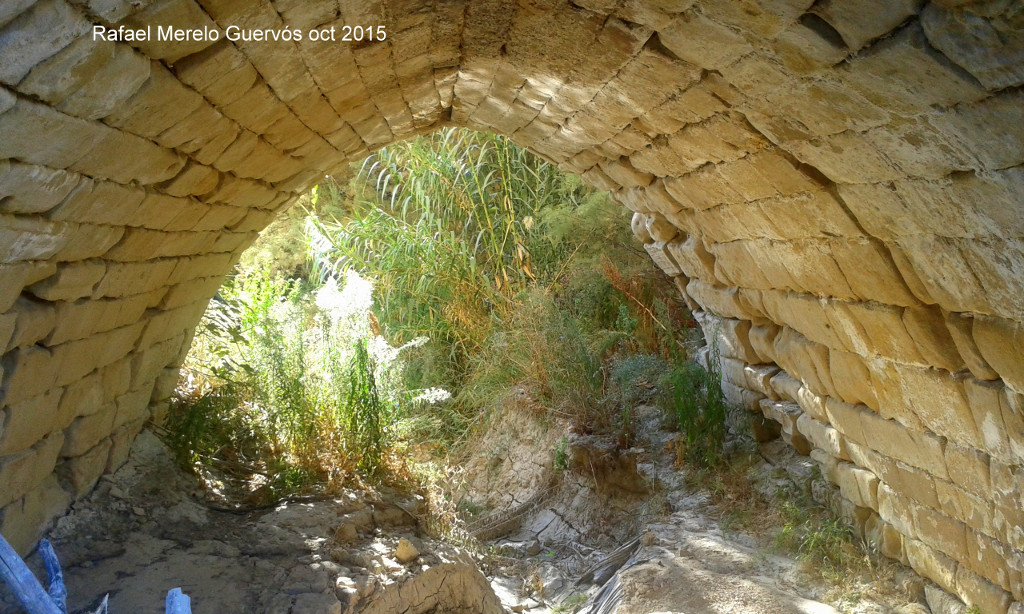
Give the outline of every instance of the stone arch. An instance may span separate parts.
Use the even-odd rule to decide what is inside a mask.
[[[828,496],[888,554],[989,612],[1024,599],[1024,201],[1024,15],[1016,2],[931,0],[373,0],[10,0],[0,10],[0,530],[24,551],[47,522],[124,460],[131,441],[147,420],[160,420],[194,326],[223,277],[262,227],[320,177],[392,141],[451,124],[503,133],[635,210],[634,229],[655,263],[671,275],[724,355],[725,388],[731,401],[779,421],[789,442],[815,458],[836,489]],[[387,39],[368,43],[94,40],[96,25],[155,30],[159,27],[269,29],[385,25]]]

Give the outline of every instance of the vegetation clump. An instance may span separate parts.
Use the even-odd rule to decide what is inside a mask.
[[[565,418],[575,431],[628,431],[635,398],[621,399],[612,390],[628,389],[611,371],[627,355],[639,352],[665,357],[675,342],[669,332],[687,317],[673,285],[653,267],[629,230],[628,211],[499,136],[449,129],[381,150],[356,167],[348,180],[325,179],[298,208],[270,227],[245,257],[207,312],[183,371],[185,376],[168,423],[168,437],[184,461],[212,476],[275,496],[355,480],[405,479],[409,451],[449,453],[510,394],[524,394],[550,417]],[[299,239],[307,246],[303,254],[294,248]]]

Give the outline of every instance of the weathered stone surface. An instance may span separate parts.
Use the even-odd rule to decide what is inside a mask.
[[[52,474],[39,481],[39,486],[11,505],[5,507],[0,530],[15,550],[22,556],[26,556],[36,546],[36,536],[58,515],[64,512],[71,500],[71,495],[62,489],[57,480]]]
[[[6,407],[7,420],[0,441],[0,456],[12,455],[28,449],[54,430],[66,427],[69,421],[58,413],[59,404],[63,390],[56,387],[37,397]]]
[[[974,320],[973,333],[974,339],[983,358],[1006,383],[1018,393],[1024,393],[1024,324],[998,317],[978,316]]]
[[[47,476],[51,474],[55,466],[58,454],[64,441],[64,434],[59,432],[50,435],[45,439],[26,451],[0,459],[0,476],[5,487],[0,493],[0,506],[5,506],[9,503],[21,497],[44,481]]]
[[[983,6],[972,6],[968,3],[929,3],[921,13],[921,22],[929,42],[991,89],[998,89],[1024,82],[1024,41],[1020,26],[1020,17],[1007,10],[986,11]]]

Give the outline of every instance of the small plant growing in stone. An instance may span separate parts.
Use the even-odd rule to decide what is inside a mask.
[[[554,449],[554,469],[557,471],[564,471],[568,469],[569,463],[567,448],[567,437],[564,435]]]

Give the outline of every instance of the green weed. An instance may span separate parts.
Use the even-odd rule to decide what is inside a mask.
[[[557,471],[565,471],[569,465],[569,459],[567,450],[568,439],[564,435],[554,449],[554,469]]]
[[[717,347],[712,346],[707,357],[707,366],[688,362],[674,365],[665,375],[661,382],[663,389],[663,403],[674,417],[683,436],[682,446],[676,451],[680,459],[698,466],[714,466],[722,460],[722,450],[726,433],[726,421],[728,410],[721,387],[720,359]]]

